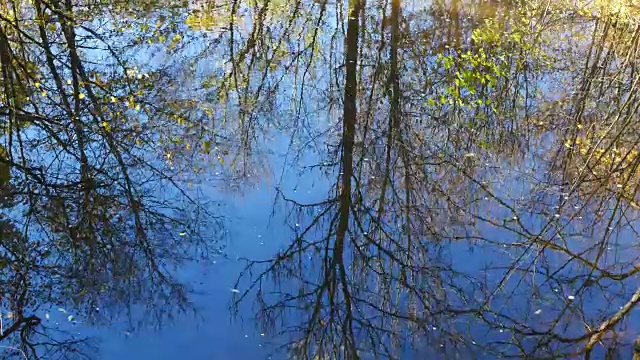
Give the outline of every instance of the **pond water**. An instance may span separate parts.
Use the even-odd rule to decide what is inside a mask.
[[[639,66],[640,8],[631,2],[432,0],[206,0],[175,2],[160,0],[3,0],[0,9],[0,357],[10,359],[259,359],[564,358],[631,359],[640,333],[640,286],[640,179]]]

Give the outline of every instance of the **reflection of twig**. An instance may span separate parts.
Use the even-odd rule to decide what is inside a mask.
[[[586,353],[585,358],[589,359],[592,350],[596,343],[598,343],[606,331],[612,329],[622,318],[628,314],[631,310],[640,300],[640,288],[638,288],[629,301],[615,314],[609,319],[601,324],[596,331],[590,338],[585,348]]]
[[[4,348],[6,349],[19,351],[24,358],[24,359],[28,359],[25,353],[21,349],[9,346],[0,346],[0,348]]]

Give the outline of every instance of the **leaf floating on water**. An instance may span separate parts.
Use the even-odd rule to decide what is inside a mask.
[[[568,298],[570,300],[574,300],[575,298],[575,296],[571,295],[569,295]]]
[[[73,315],[69,315],[67,319],[69,320],[67,321],[71,321],[70,322],[74,320],[74,316]]]
[[[534,314],[537,315],[541,314],[543,312],[541,311],[543,310],[539,309],[535,311]]]
[[[61,313],[66,313],[68,312],[64,309],[60,307],[59,309],[58,307],[58,311],[63,312]]]
[[[223,157],[219,157],[218,159],[220,163],[220,164],[224,164],[224,158]]]
[[[50,318],[50,317],[49,313],[45,313],[45,319],[49,320]]]
[[[239,290],[235,288],[231,289],[231,292],[234,293],[240,293],[240,290]]]
[[[185,232],[180,232],[179,235],[181,236],[185,236],[188,234]]]
[[[85,94],[81,93],[79,93],[78,98],[80,99],[84,99],[85,98]]]
[[[14,316],[13,312],[7,312],[6,315],[7,318],[12,319]]]

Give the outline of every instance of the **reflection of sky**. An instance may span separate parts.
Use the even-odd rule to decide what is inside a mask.
[[[214,184],[206,187],[205,194],[214,199],[220,200],[229,239],[225,257],[213,257],[211,261],[191,265],[178,271],[178,279],[193,286],[198,294],[192,297],[197,311],[195,315],[178,316],[175,321],[158,330],[147,329],[131,334],[125,333],[128,328],[126,319],[119,320],[110,329],[98,329],[97,333],[101,340],[100,358],[111,359],[125,359],[154,358],[158,359],[189,358],[228,359],[234,357],[245,359],[265,358],[272,349],[267,346],[268,334],[262,336],[252,319],[251,297],[241,306],[240,315],[237,319],[231,319],[229,308],[233,295],[234,284],[245,263],[237,258],[267,259],[292,238],[293,232],[285,223],[282,212],[278,212],[272,219],[271,215],[276,194],[274,182],[280,177],[282,168],[283,154],[288,145],[288,138],[283,137],[274,143],[274,154],[269,158],[273,167],[275,179],[261,181],[254,189],[248,190],[241,196],[216,192]],[[325,196],[327,187],[325,180],[310,177],[298,178],[295,173],[300,169],[290,168],[283,175],[279,186],[284,193],[300,201],[317,201]],[[245,291],[240,285],[237,290]]]
[[[198,312],[195,318],[188,316],[180,317],[160,330],[143,330],[130,335],[123,334],[127,328],[124,321],[111,329],[98,331],[102,341],[101,355],[105,358],[152,358],[167,359],[178,357],[226,359],[235,356],[243,358],[262,358],[268,355],[268,334],[262,336],[252,320],[251,297],[242,305],[240,318],[231,321],[228,309],[234,283],[244,265],[238,258],[267,259],[280,247],[292,239],[294,232],[286,225],[286,213],[281,206],[272,214],[276,182],[263,180],[241,197],[214,191],[215,184],[206,188],[209,196],[222,202],[223,211],[228,217],[229,244],[226,258],[221,257],[205,264],[194,264],[178,272],[179,277],[196,288],[201,293],[193,297]],[[562,316],[570,322],[565,330],[555,330],[568,336],[584,333],[579,316],[570,314],[575,306],[581,306],[588,314],[619,306],[628,300],[627,295],[610,304],[599,291],[576,292],[580,282],[572,285],[551,283],[544,283],[544,273],[530,277],[514,272],[490,302],[491,309],[501,309],[502,313],[524,321],[535,329],[543,331],[567,306],[568,312]],[[520,266],[531,264],[540,270],[534,259],[538,254],[540,247],[505,248],[498,245],[461,241],[444,244],[440,254],[454,269],[477,279],[483,278],[491,291],[508,272],[507,268],[518,256]],[[499,168],[477,176],[502,179],[490,185],[501,198],[532,198],[533,180],[521,169],[531,167],[533,155],[528,155],[523,162],[515,165],[501,163]],[[279,185],[284,193],[302,203],[313,203],[325,198],[328,186],[332,180],[320,179],[315,175],[296,176],[299,168],[288,168]],[[450,324],[435,324],[431,340],[437,349],[439,327],[455,328],[480,344],[490,341],[509,341],[511,335],[508,330],[492,329],[471,317],[460,316]],[[482,223],[476,230],[489,240],[506,244],[520,241],[513,232]],[[280,176],[283,156],[288,144],[288,138],[284,136],[273,144],[273,153],[269,158],[276,181]],[[548,217],[529,213],[523,209],[517,214],[522,224],[531,232],[541,231]],[[487,200],[486,208],[496,219],[510,218],[513,213]],[[566,257],[548,250],[544,252],[552,270],[566,261]],[[556,187],[539,196],[552,206],[562,193],[562,188]],[[584,273],[585,269],[574,262],[559,273],[568,276],[575,272]],[[465,294],[479,303],[483,302],[487,295],[477,290]],[[576,252],[586,238],[575,236],[569,246]],[[618,293],[621,284],[610,281],[609,292]],[[532,338],[524,342],[530,348],[537,345],[537,339]],[[302,159],[302,163],[312,163],[317,160],[314,155]],[[632,239],[629,233],[620,235],[620,239]],[[464,306],[456,300],[452,300],[451,306]],[[539,293],[532,293],[533,284],[540,289]],[[631,288],[625,291],[628,295],[635,289]],[[512,325],[505,321],[505,327]]]

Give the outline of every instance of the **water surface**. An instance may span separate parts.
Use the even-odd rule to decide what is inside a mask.
[[[576,2],[352,0],[158,1],[7,0],[0,3],[0,313],[0,355],[12,359],[176,359],[359,359],[630,358],[640,331],[638,310],[640,146],[637,93],[640,31],[637,6],[610,1],[582,4]]]

